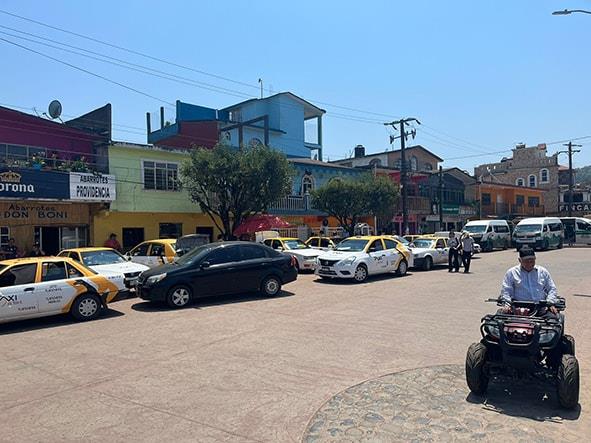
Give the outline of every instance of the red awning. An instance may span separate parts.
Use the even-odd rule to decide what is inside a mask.
[[[233,233],[235,236],[239,236],[243,234],[248,234],[267,230],[287,228],[291,226],[288,222],[277,216],[266,214],[261,214],[249,217],[239,225]]]

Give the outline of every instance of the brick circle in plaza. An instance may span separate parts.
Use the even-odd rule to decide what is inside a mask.
[[[441,441],[507,439],[511,441],[581,441],[582,435],[576,433],[560,422],[570,422],[578,417],[579,412],[560,409],[553,391],[553,387],[536,381],[516,381],[506,380],[491,384],[486,398],[471,396],[466,385],[463,365],[448,365],[415,369],[383,376],[346,389],[326,402],[310,421],[303,437],[304,443],[362,441],[370,442],[411,441]]]

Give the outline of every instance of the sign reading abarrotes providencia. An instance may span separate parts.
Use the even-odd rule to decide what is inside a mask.
[[[84,173],[70,172],[70,199],[82,201],[98,201],[107,202],[116,200],[116,180],[114,175]]]

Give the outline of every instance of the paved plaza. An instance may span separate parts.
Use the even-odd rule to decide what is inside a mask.
[[[497,296],[504,271],[518,261],[514,250],[482,254],[473,261],[471,274],[450,274],[444,269],[411,272],[407,277],[382,276],[361,284],[317,281],[315,275],[305,274],[287,287],[280,298],[266,299],[253,295],[207,299],[186,310],[173,311],[135,299],[117,301],[102,319],[88,323],[73,323],[65,316],[0,325],[0,371],[3,381],[0,441],[123,441],[276,442],[462,440],[584,441],[591,433],[591,335],[589,325],[591,314],[591,249],[565,249],[538,253],[538,263],[549,269],[567,302],[566,329],[577,339],[577,353],[581,366],[581,409],[566,411],[558,408],[552,389],[534,382],[492,385],[486,399],[469,395],[462,370],[468,345],[479,338],[479,318],[497,307],[482,300]]]

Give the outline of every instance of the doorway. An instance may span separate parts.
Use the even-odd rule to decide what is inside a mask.
[[[194,233],[199,234],[208,235],[209,237],[209,241],[210,243],[213,242],[213,236],[214,232],[213,227],[198,227],[200,226],[196,227],[196,232]]]
[[[35,241],[38,241],[42,250],[48,255],[56,255],[61,251],[60,244],[60,227],[41,227],[36,229],[35,236]],[[37,239],[37,233],[39,234]]]

